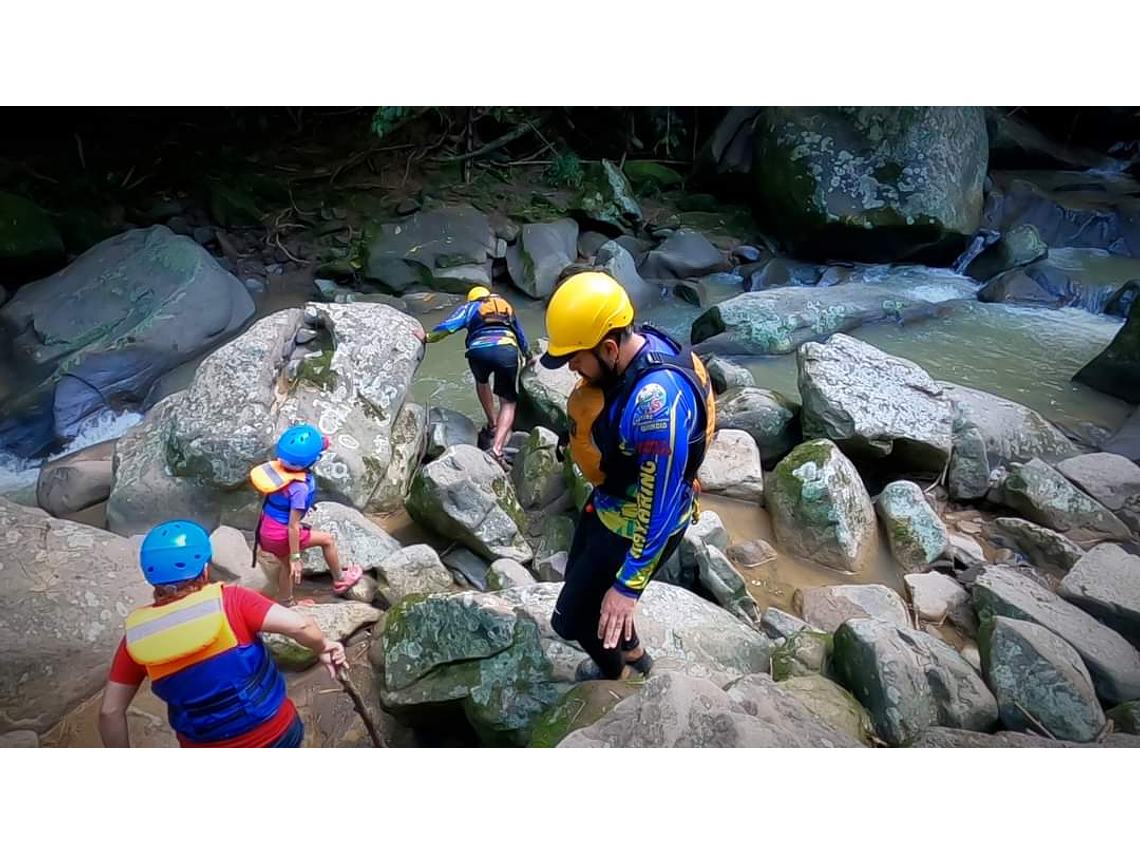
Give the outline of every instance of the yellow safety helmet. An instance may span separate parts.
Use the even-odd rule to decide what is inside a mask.
[[[549,341],[546,354],[542,357],[543,366],[556,368],[564,364],[577,352],[595,348],[610,331],[629,326],[634,319],[634,308],[624,288],[610,275],[597,271],[578,273],[567,279],[554,294],[547,308],[546,324]]]
[[[475,286],[469,290],[467,297],[467,301],[470,302],[490,296],[491,292],[487,287],[481,286]]]

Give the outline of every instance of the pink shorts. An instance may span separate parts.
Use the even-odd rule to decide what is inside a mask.
[[[263,515],[260,522],[259,545],[265,551],[283,560],[287,560],[290,553],[288,537],[288,526],[277,521],[267,515]],[[299,544],[302,551],[307,548],[311,539],[311,529],[307,526],[302,526],[299,533]]]

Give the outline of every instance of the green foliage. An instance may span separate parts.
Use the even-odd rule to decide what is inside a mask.
[[[551,186],[571,188],[575,189],[580,188],[584,180],[584,173],[581,162],[574,152],[567,152],[555,156],[546,171],[545,176],[547,181]]]
[[[385,137],[398,124],[412,114],[416,108],[407,106],[382,106],[376,108],[372,118],[371,127],[372,132],[379,138]]]

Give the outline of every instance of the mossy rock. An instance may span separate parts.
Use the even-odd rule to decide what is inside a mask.
[[[623,165],[623,170],[633,187],[639,192],[644,193],[670,189],[683,183],[683,176],[675,170],[663,164],[653,161],[628,161]]]
[[[553,748],[572,732],[590,726],[606,715],[622,700],[638,691],[641,687],[637,683],[618,681],[606,681],[598,680],[579,684],[569,691],[555,704],[544,712],[535,723],[529,747],[536,748]]]

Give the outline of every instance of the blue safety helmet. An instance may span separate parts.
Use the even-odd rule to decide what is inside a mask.
[[[327,446],[326,439],[318,429],[308,424],[301,424],[289,428],[281,436],[276,446],[277,458],[291,468],[306,469],[313,465],[319,458]]]
[[[203,572],[212,557],[212,546],[207,532],[196,523],[186,520],[172,520],[160,524],[151,530],[144,539],[140,552],[140,563],[145,577],[151,585],[169,584],[196,578]]]

